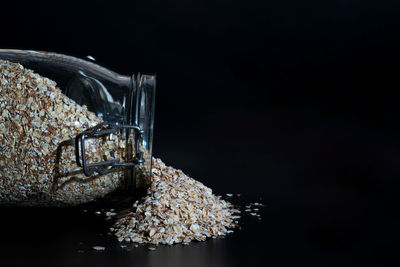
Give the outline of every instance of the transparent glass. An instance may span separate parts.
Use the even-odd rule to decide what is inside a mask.
[[[132,192],[138,189],[144,189],[149,185],[151,177],[151,163],[154,115],[156,80],[154,75],[121,75],[99,65],[92,60],[86,60],[66,55],[48,52],[23,50],[0,49],[0,59],[21,64],[24,68],[29,69],[40,75],[56,82],[61,92],[81,106],[86,106],[88,111],[93,112],[100,120],[113,125],[133,126],[129,128],[122,128],[110,135],[118,135],[117,142],[126,142],[123,159],[120,163],[132,161],[135,157],[135,148],[136,143],[143,153],[142,157],[145,162],[136,162],[135,166],[123,166],[117,170],[123,175],[123,182],[109,189],[99,183],[103,193],[76,201],[72,198],[79,198],[86,193],[85,189],[80,192],[78,186],[69,188],[78,192],[71,195],[70,199],[57,199],[49,190],[44,202],[37,205],[67,205],[90,201],[97,197],[101,197],[117,188]],[[6,204],[10,202],[20,203],[24,205],[35,204],[27,195],[37,195],[41,192],[25,192],[22,198],[18,194],[7,198],[8,191],[0,188],[0,204]],[[79,163],[74,170],[79,172],[79,183],[87,183],[90,188],[90,182],[100,176],[108,176],[109,180],[116,178],[109,174],[102,175],[98,173],[94,173],[89,177],[83,175],[79,169]],[[3,184],[12,184],[12,174],[7,177],[7,173],[3,167],[2,178]],[[83,147],[87,146],[94,151],[100,147],[99,143],[90,147],[94,141],[89,141]],[[138,135],[137,128],[141,133],[141,138],[136,140],[134,134]],[[3,94],[2,102],[7,103],[7,96]],[[75,184],[76,174],[70,180]],[[71,145],[75,143],[77,139],[70,140]],[[62,150],[60,142],[56,150]],[[77,154],[82,153],[76,145]],[[64,163],[57,162],[55,168]],[[50,151],[51,156],[58,151]],[[5,131],[12,131],[6,127]],[[4,155],[7,151],[0,151]],[[16,201],[9,201],[13,197]],[[114,139],[107,137],[109,141]],[[9,163],[3,162],[3,166]],[[50,174],[54,170],[48,170]]]

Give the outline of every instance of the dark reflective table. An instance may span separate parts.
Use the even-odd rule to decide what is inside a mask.
[[[148,250],[147,246],[121,248],[115,238],[107,234],[110,224],[103,215],[96,215],[95,211],[106,207],[101,203],[69,208],[1,208],[0,251],[1,266],[25,266],[29,264],[43,266],[285,266],[297,264],[312,266],[356,266],[394,262],[398,244],[398,195],[397,186],[400,175],[400,144],[393,129],[373,128],[307,111],[271,111],[267,113],[237,114],[219,114],[226,119],[222,122],[217,118],[207,118],[205,129],[182,127],[155,136],[157,154],[167,163],[179,167],[212,188],[216,194],[241,193],[240,197],[229,198],[232,202],[243,206],[253,202],[261,202],[266,206],[260,210],[262,221],[245,214],[240,223],[242,228],[224,238],[212,239],[205,242],[194,242],[189,245],[160,246],[154,251]],[[239,116],[247,117],[246,131],[228,132]],[[106,251],[94,251],[92,246],[106,246]],[[186,136],[184,146],[179,136]],[[232,144],[238,139],[247,141],[238,143]]]

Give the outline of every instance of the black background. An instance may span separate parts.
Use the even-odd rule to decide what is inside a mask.
[[[240,204],[262,200],[265,205],[260,222],[246,216],[242,230],[226,238],[188,246],[161,247],[153,253],[141,248],[129,253],[116,248],[95,254],[90,248],[105,230],[104,220],[93,215],[84,215],[80,209],[2,209],[1,219],[4,224],[0,245],[2,257],[7,265],[24,265],[28,262],[61,266],[79,265],[114,266],[232,266],[259,265],[286,266],[294,264],[322,266],[395,265],[399,249],[398,228],[398,188],[400,171],[399,104],[399,73],[400,21],[398,1],[299,1],[176,0],[172,1],[152,1],[40,2],[0,4],[0,47],[53,51],[83,57],[91,54],[101,64],[123,74],[140,73],[157,73],[157,84],[154,155],[210,186],[217,194],[242,193]],[[117,246],[113,238],[98,241]],[[76,253],[83,245],[86,253]]]

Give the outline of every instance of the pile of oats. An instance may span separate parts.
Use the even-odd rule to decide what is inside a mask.
[[[233,205],[217,196],[213,194],[211,189],[207,187],[198,181],[186,175],[180,170],[167,166],[159,159],[153,158],[152,181],[151,185],[144,198],[134,203],[132,209],[117,220],[115,224],[110,230],[117,236],[119,241],[158,244],[167,244],[182,243],[186,244],[193,240],[202,241],[210,237],[214,238],[232,232],[231,228],[234,228],[238,223],[234,221],[241,216],[235,215],[240,210],[234,209]],[[117,213],[113,216],[119,217]]]
[[[84,106],[79,105],[63,94],[54,81],[39,75],[17,63],[0,60],[0,205],[64,206],[77,204],[90,201],[102,197],[120,187],[123,182],[123,175],[120,171],[97,177],[86,177],[75,162],[75,151],[71,142],[77,134],[102,122],[102,120]],[[122,157],[123,149],[119,147],[118,137],[114,135],[103,139],[91,139],[86,148],[88,161],[93,162],[101,160],[110,160],[117,157]],[[110,155],[109,151],[116,151],[115,155]]]

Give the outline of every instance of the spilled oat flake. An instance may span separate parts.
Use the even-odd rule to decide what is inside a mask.
[[[211,189],[207,187],[200,182],[186,175],[180,170],[167,166],[159,159],[153,158],[152,181],[151,185],[145,197],[139,201],[135,202],[130,212],[117,220],[115,224],[111,229],[120,241],[157,244],[168,244],[181,243],[185,244],[194,240],[203,241],[207,238],[214,238],[232,232],[232,229],[238,225],[233,221],[241,217],[234,214],[240,212],[230,203],[213,194]]]

